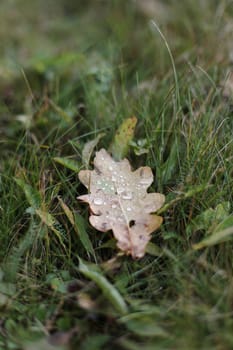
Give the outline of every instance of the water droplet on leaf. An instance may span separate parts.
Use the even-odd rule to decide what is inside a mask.
[[[143,178],[140,180],[140,184],[147,185],[149,185],[151,183],[151,179],[149,178]]]
[[[131,192],[127,192],[123,194],[122,197],[122,198],[126,200],[130,200],[134,197],[133,196]]]
[[[125,190],[126,189],[122,187],[118,187],[120,188],[117,188],[117,193],[120,194],[124,192]]]
[[[97,205],[102,205],[103,204],[103,200],[100,198],[95,198],[94,200],[94,204]]]

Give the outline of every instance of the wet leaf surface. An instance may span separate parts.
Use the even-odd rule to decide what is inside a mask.
[[[162,223],[162,217],[150,213],[156,212],[163,204],[165,199],[164,194],[156,193],[147,193],[147,188],[153,183],[153,175],[150,167],[141,167],[135,171],[131,171],[131,166],[127,159],[117,162],[113,160],[106,150],[102,149],[96,155],[94,162],[95,169],[93,171],[87,170],[80,171],[79,176],[80,181],[88,188],[89,194],[80,196],[77,198],[83,201],[89,203],[91,211],[90,222],[97,230],[105,232],[112,230],[117,241],[117,246],[124,252],[130,255],[134,258],[141,258],[145,253],[146,246],[150,239],[151,233],[157,229]]]

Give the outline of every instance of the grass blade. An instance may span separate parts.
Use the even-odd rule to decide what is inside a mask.
[[[92,255],[93,256],[95,256],[95,253],[91,242],[85,228],[85,222],[83,218],[79,215],[76,213],[74,213],[74,228],[79,237],[82,244],[86,251]]]
[[[66,157],[54,157],[53,160],[63,166],[75,172],[79,172],[80,168],[81,168],[80,164],[76,161],[72,159],[70,159]]]
[[[93,270],[86,264],[80,259],[79,260],[79,271],[86,277],[90,279],[95,282],[102,291],[105,296],[118,312],[122,315],[123,315],[127,313],[127,306],[123,298],[117,289],[100,273]]]

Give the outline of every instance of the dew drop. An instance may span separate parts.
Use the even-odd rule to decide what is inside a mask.
[[[132,208],[128,207],[125,209],[128,211],[132,211]]]
[[[140,184],[147,185],[149,185],[151,183],[151,179],[149,178],[143,178],[140,180]]]
[[[111,206],[113,210],[114,209],[118,207],[116,206],[118,205],[114,204]]]
[[[113,181],[111,182],[116,182],[116,177],[114,176],[112,176],[111,180]]]
[[[112,168],[114,167],[110,166],[107,168],[111,171],[114,169]]]
[[[102,205],[103,204],[103,200],[100,198],[95,198],[94,200],[94,204],[97,205]]]
[[[129,193],[126,193],[123,195],[122,196],[123,199],[127,200],[131,200],[133,198],[132,193],[128,192]]]

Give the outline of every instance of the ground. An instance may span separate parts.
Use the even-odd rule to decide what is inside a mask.
[[[232,64],[233,60],[233,6],[231,1],[197,0],[178,1],[172,0],[85,1],[45,0],[29,2],[25,0],[3,0],[1,4],[0,23],[0,261],[0,349],[28,350],[73,349],[89,350],[108,349],[144,350],[180,349],[205,349],[224,350],[233,348],[233,278],[232,237],[233,231],[232,200],[233,168],[232,164],[233,96]],[[99,232],[89,224],[89,207],[76,199],[87,192],[78,177],[79,171],[87,167],[92,170],[95,151],[104,148],[109,151],[118,129],[126,118],[137,117],[137,125],[129,143],[125,147],[125,154],[134,169],[144,166],[151,167],[155,179],[148,192],[162,192],[167,200],[159,212],[164,222],[154,234],[144,257],[139,260],[120,254],[111,232]],[[88,163],[83,154],[85,144],[95,139],[95,146]]]

